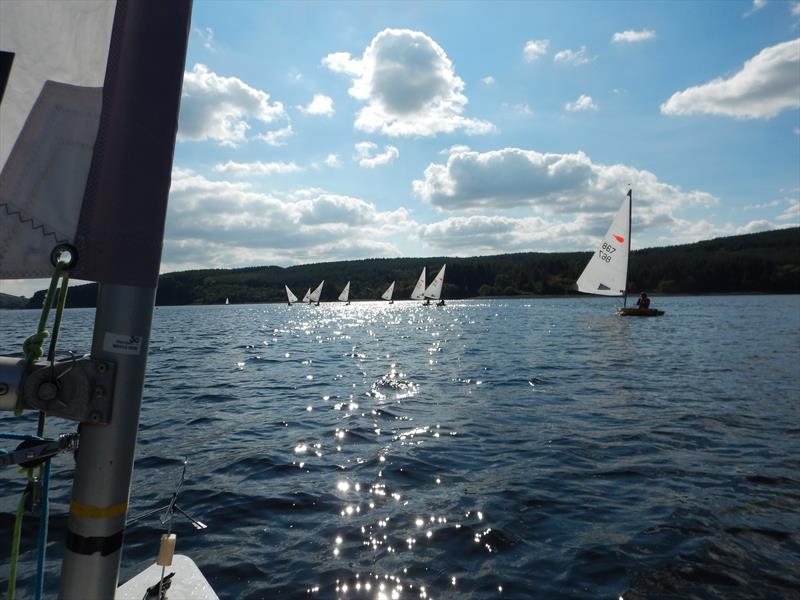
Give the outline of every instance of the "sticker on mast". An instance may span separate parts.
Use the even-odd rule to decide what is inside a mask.
[[[110,332],[106,332],[104,337],[103,350],[112,353],[128,355],[140,355],[143,343],[143,337],[134,335],[122,334]]]

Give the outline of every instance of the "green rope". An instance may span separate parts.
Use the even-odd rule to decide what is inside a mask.
[[[46,328],[49,312],[53,304],[54,297],[58,292],[58,301],[53,326],[53,332],[47,358],[52,362],[55,357],[56,344],[66,302],[69,278],[67,270],[68,263],[59,261],[55,267],[42,309],[37,332],[24,341],[23,348],[25,359],[24,369],[26,373],[33,363],[43,356],[43,343],[50,335]],[[7,591],[7,600],[15,600],[16,578],[20,547],[22,524],[28,495],[27,488],[21,496],[15,518],[12,540],[8,586]],[[46,550],[47,506],[47,499],[43,497],[40,512],[40,526],[45,528],[45,539],[43,547],[38,548],[42,554]],[[37,426],[38,436],[43,437],[45,423],[45,414],[40,412]],[[21,416],[23,409],[22,394],[20,394],[14,411],[16,416]],[[35,482],[33,469],[27,469],[28,481]],[[42,464],[39,468],[39,481],[41,481],[46,468]],[[57,287],[61,278],[61,288]],[[42,573],[37,573],[37,578],[41,577]],[[41,581],[36,586],[40,587]]]
[[[9,571],[9,577],[7,591],[7,600],[14,600],[15,596],[16,578],[17,565],[20,546],[23,517],[28,494],[26,490],[22,495],[19,502],[16,514],[13,531],[12,540],[12,546]],[[32,475],[31,470],[28,468],[28,477],[30,482]]]

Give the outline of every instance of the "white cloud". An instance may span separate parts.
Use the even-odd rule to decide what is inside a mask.
[[[469,150],[450,153],[446,164],[430,164],[425,170],[423,179],[413,181],[413,190],[421,198],[441,210],[498,210],[530,207],[542,215],[565,215],[582,221],[587,232],[608,227],[608,220],[617,209],[629,186],[633,185],[637,219],[640,227],[667,227],[674,223],[673,211],[689,206],[714,206],[718,201],[713,195],[700,191],[683,192],[679,187],[659,181],[655,174],[622,164],[610,165],[595,164],[582,152],[571,154],[542,153],[514,148],[481,153]]]
[[[598,111],[598,106],[593,101],[592,97],[584,94],[581,94],[579,98],[574,102],[570,102],[565,105],[567,111],[572,112],[587,111],[587,110]]]
[[[374,154],[378,147],[374,142],[361,142],[355,144],[356,155],[353,160],[357,160],[359,165],[366,168],[373,168],[377,166],[385,165],[390,163],[399,156],[399,151],[396,147],[389,145],[385,146],[384,152],[378,154]]]
[[[254,138],[263,141],[272,146],[282,146],[287,144],[286,139],[292,136],[294,133],[292,126],[290,124],[285,127],[259,134]]]
[[[185,73],[184,78],[179,122],[178,141],[198,141],[211,140],[226,146],[235,146],[248,140],[248,133],[254,120],[268,125],[276,120],[288,118],[280,102],[269,103],[270,96],[265,92],[252,87],[235,77],[224,77],[212,72],[203,64],[195,64],[192,70]]]
[[[800,107],[800,39],[795,39],[765,49],[745,63],[740,71],[727,79],[719,78],[703,85],[695,86],[674,94],[661,106],[661,112],[669,115],[714,114],[746,119],[766,119],[774,117],[785,109]]]
[[[767,4],[767,0],[753,0],[751,9],[744,13],[742,17],[748,17],[760,10]]]
[[[791,221],[790,225],[793,226],[800,225],[800,199],[794,198],[787,198],[786,202],[789,206],[776,218],[780,221]]]
[[[333,100],[328,96],[321,94],[315,94],[311,102],[306,106],[296,106],[303,113],[308,115],[323,116],[331,116],[335,113]]]
[[[554,62],[558,63],[575,65],[576,66],[587,64],[593,62],[598,57],[590,57],[586,55],[586,46],[582,46],[577,52],[570,49],[567,49],[560,51],[554,55]]]
[[[489,86],[494,84],[495,83],[495,79],[493,76],[489,75],[482,78],[481,81],[484,85]]]
[[[248,183],[211,180],[186,169],[175,169],[171,188],[163,264],[163,270],[217,267],[231,267],[270,263],[284,264],[376,256],[400,256],[400,251],[391,238],[416,227],[404,208],[382,212],[374,204],[358,198],[334,194],[318,189],[304,189],[285,194],[271,194],[256,192]]]
[[[655,31],[645,29],[640,31],[632,30],[626,30],[622,32],[613,33],[612,42],[617,43],[634,43],[641,42],[653,39],[656,37]]]
[[[713,223],[707,220],[694,220],[690,221],[677,218],[668,235],[661,235],[654,241],[659,244],[670,245],[684,244],[722,237],[755,233],[772,230],[784,227],[764,219],[754,220],[742,225],[736,225],[729,223]]]
[[[444,51],[433,39],[421,32],[404,29],[386,29],[375,36],[360,58],[353,58],[349,53],[339,52],[327,55],[321,62],[332,71],[345,74],[354,80],[348,94],[366,104],[357,114],[355,126],[358,130],[371,133],[378,132],[391,136],[428,136],[462,130],[469,134],[483,134],[493,131],[494,127],[490,122],[466,118],[462,114],[469,99],[463,94],[464,82],[456,75],[452,63]]]
[[[203,47],[210,51],[217,51],[214,43],[214,37],[213,30],[209,27],[201,28],[197,27],[193,27],[192,30],[198,37],[201,41]]]
[[[337,154],[330,153],[332,154],[328,154],[324,161],[323,161],[325,165],[329,166],[334,168],[342,166],[342,163]]]
[[[790,11],[791,15],[796,17],[800,17],[800,2],[794,2],[790,4]]]
[[[300,172],[304,169],[297,165],[294,161],[288,162],[262,162],[258,161],[249,163],[240,163],[232,161],[228,161],[227,163],[214,165],[215,172],[237,176],[251,176]]]
[[[545,55],[547,52],[549,45],[549,39],[544,39],[542,40],[528,40],[525,44],[523,51],[524,58],[528,62],[532,62]]]

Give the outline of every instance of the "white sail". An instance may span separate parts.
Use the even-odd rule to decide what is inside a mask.
[[[344,302],[348,302],[349,300],[350,282],[349,280],[341,293],[338,298],[339,301]]]
[[[309,296],[309,301],[312,302],[319,303],[321,295],[324,283],[324,279],[315,289]]]
[[[309,302],[310,300],[311,292],[311,288],[308,288],[308,289],[304,296],[302,300],[303,303]]]
[[[443,285],[446,265],[445,263],[430,285],[425,289],[424,296],[427,299],[436,300],[440,300]]]
[[[290,304],[298,301],[298,299],[292,292],[288,287],[288,285],[285,285],[287,296],[288,301]]]
[[[411,297],[412,300],[420,300],[424,299],[424,293],[426,282],[426,269],[427,268],[423,267],[421,274],[412,292]]]
[[[393,291],[394,291],[395,282],[393,281],[381,297],[382,299],[390,301],[392,300]]]
[[[620,296],[625,293],[630,245],[630,227],[631,193],[629,192],[619,209],[597,252],[593,255],[577,282],[578,292],[610,296]]]
[[[229,305],[229,298],[226,297],[225,304],[228,305]]]

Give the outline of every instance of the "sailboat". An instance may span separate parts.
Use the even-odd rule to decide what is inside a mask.
[[[629,190],[601,244],[597,251],[592,257],[577,281],[577,288],[580,292],[598,295],[613,296],[623,296],[623,307],[618,310],[619,316],[662,316],[664,311],[649,308],[627,307],[627,275],[630,251],[632,210],[632,190]]]
[[[59,440],[45,437],[45,413],[80,422],[80,449],[75,462],[59,585],[59,598],[114,598],[118,581],[161,254],[191,14],[191,0],[163,2],[3,2],[0,30],[3,51],[0,55],[0,238],[0,279],[52,277],[49,295],[67,276],[100,283],[90,356],[72,360],[66,370],[54,362],[38,360],[39,351],[11,363],[17,372],[11,390],[19,389],[38,373],[60,374],[53,404],[38,406],[34,395],[0,395],[0,408],[39,411],[39,424],[28,451],[33,456]],[[37,470],[42,484],[39,545],[34,598],[43,596],[47,522],[47,493],[52,451]],[[186,572],[167,549],[162,565],[173,565],[172,591],[184,586]],[[92,398],[80,396],[74,378],[85,373]],[[192,590],[193,598],[217,598],[204,581]],[[9,597],[14,597],[14,578],[9,576]]]
[[[338,301],[345,302],[348,306],[350,303],[349,299],[350,285],[350,281],[348,281],[338,298]]]
[[[437,300],[437,306],[444,306],[445,303],[441,296],[443,286],[446,264],[442,266],[439,272],[429,286],[424,290],[425,305],[430,305],[430,300]]]
[[[298,301],[298,299],[292,292],[288,287],[288,285],[285,285],[285,288],[287,296],[288,305],[290,306],[294,303]]]
[[[308,298],[309,304],[313,304],[316,303],[316,306],[319,306],[320,300],[321,295],[324,283],[323,279],[322,282],[315,288],[313,292],[311,292]]]
[[[395,281],[393,281],[387,289],[382,295],[381,298],[384,300],[388,300],[390,304],[393,304],[393,300],[392,297],[395,285]]]
[[[422,271],[419,277],[415,286],[412,291],[410,298],[413,300],[420,300],[424,299],[424,293],[426,285],[426,267],[423,267]]]
[[[309,287],[303,298],[301,302],[305,304],[306,303],[310,302],[311,290],[311,288]]]
[[[229,299],[227,296],[225,300],[225,305],[229,305]]]

